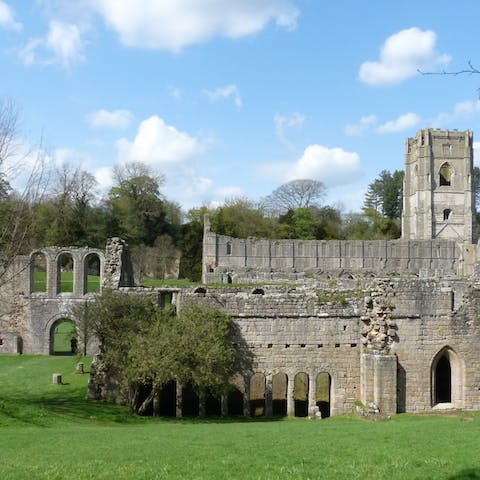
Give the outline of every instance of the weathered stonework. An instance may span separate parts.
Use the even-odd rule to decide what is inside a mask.
[[[102,288],[112,288],[132,294],[150,295],[161,305],[168,294],[178,310],[187,304],[208,304],[226,311],[236,321],[241,341],[247,345],[255,360],[251,377],[231,379],[236,387],[235,398],[223,397],[218,407],[222,413],[311,415],[318,411],[324,416],[351,412],[361,402],[367,409],[387,416],[396,412],[430,412],[442,409],[480,410],[480,265],[477,261],[477,245],[473,244],[472,163],[472,137],[470,132],[423,130],[407,142],[403,239],[394,241],[319,241],[240,239],[216,235],[206,220],[203,248],[203,286],[183,289],[143,289],[134,286],[125,243],[119,239],[109,241],[105,253],[88,249],[49,248],[41,250],[46,259],[46,290],[38,293],[33,287],[32,256],[17,258],[15,274],[0,290],[1,294],[13,300],[10,309],[4,304],[4,321],[0,328],[0,353],[50,353],[54,326],[63,318],[70,318],[70,306],[86,301],[95,294],[85,290],[86,260],[92,254],[98,255],[101,266]],[[96,361],[88,391],[92,398],[123,401],[117,387],[103,374],[101,362]],[[59,291],[60,257],[65,253],[71,254],[73,265],[73,288],[71,294]],[[173,400],[168,414],[181,415],[183,387],[176,383],[160,394]],[[199,412],[207,412],[206,405],[202,400]]]

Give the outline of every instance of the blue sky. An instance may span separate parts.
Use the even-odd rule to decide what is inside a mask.
[[[422,76],[416,71],[455,71],[465,68],[469,60],[478,67],[480,3],[473,0],[444,1],[314,0],[40,0],[36,1],[0,0],[0,51],[2,68],[0,96],[19,105],[22,135],[33,145],[41,138],[54,164],[79,164],[97,177],[100,193],[111,185],[110,167],[126,161],[143,161],[166,176],[163,193],[186,209],[243,195],[256,201],[286,181],[301,177],[321,180],[327,188],[326,203],[341,205],[345,212],[360,209],[366,187],[382,169],[403,169],[405,138],[426,127],[480,131],[480,106],[478,91],[480,76]]]

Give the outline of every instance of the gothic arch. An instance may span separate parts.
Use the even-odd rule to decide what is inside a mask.
[[[451,165],[447,162],[446,162],[441,165],[441,166],[439,170],[439,185],[442,186],[450,186],[452,183],[453,178],[454,174],[454,171]]]
[[[432,406],[438,408],[451,406],[453,408],[463,408],[463,399],[464,369],[463,364],[457,353],[449,346],[445,346],[436,354],[431,364],[431,398]]]

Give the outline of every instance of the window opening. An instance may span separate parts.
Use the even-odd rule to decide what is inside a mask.
[[[441,166],[439,174],[440,186],[450,186],[451,184],[452,170],[449,164],[447,163],[446,163]]]

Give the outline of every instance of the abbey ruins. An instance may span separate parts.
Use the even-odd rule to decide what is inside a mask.
[[[135,287],[125,244],[119,239],[110,239],[105,252],[86,248],[49,247],[15,259],[9,281],[1,289],[4,315],[0,324],[0,353],[53,353],[54,329],[65,319],[71,320],[71,307],[92,298],[97,293],[88,289],[87,276],[93,269],[101,275],[101,288],[109,287],[132,293],[148,294],[161,303],[168,297],[178,310],[188,303],[206,303],[225,310],[233,317],[254,358],[254,370],[248,378],[233,378],[235,388],[231,394],[206,407],[207,413],[269,415],[307,415],[319,408],[323,416],[349,413],[360,403],[384,415],[400,412],[429,412],[449,410],[480,410],[480,276],[472,183],[473,152],[471,132],[425,129],[407,140],[401,240],[343,241],[239,239],[214,234],[206,218],[203,245],[203,285],[195,288],[153,289]],[[199,408],[191,405],[191,395],[174,382],[162,394],[161,414],[182,415]],[[72,291],[61,293],[62,268],[66,258],[73,266]],[[91,381],[91,397],[105,398],[98,376]],[[35,285],[35,266],[40,263],[46,272],[44,286]],[[96,349],[94,340],[88,348]]]

